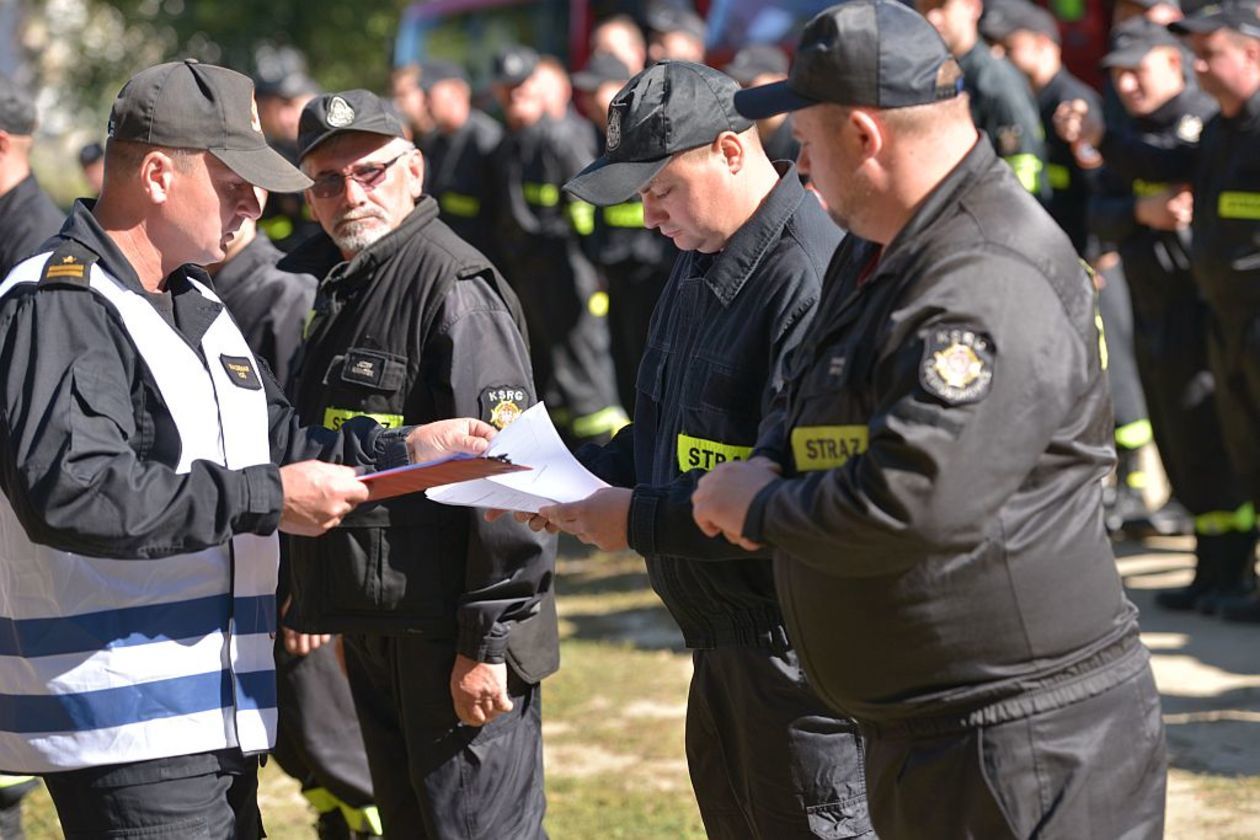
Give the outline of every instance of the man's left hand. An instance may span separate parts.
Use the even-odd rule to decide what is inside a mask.
[[[450,680],[450,691],[457,716],[461,722],[470,726],[484,726],[501,714],[512,710],[513,704],[507,691],[507,664],[481,663],[462,655],[457,654]]]
[[[604,551],[616,551],[628,548],[628,518],[633,490],[624,488],[604,488],[577,502],[547,506],[540,509],[539,515],[549,523],[568,533],[572,534],[585,544],[594,545]]]
[[[718,466],[701,478],[692,497],[693,517],[701,531],[711,537],[721,534],[731,543],[750,551],[760,549],[761,545],[745,539],[742,535],[747,512],[758,492],[782,473],[780,466],[767,458],[757,457],[745,462],[728,462]]]
[[[456,418],[429,423],[416,427],[407,435],[407,445],[412,463],[421,463],[456,454],[482,455],[497,431],[494,427],[482,421],[470,418]]]

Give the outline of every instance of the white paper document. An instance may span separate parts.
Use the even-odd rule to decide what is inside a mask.
[[[529,471],[506,474],[434,487],[424,491],[427,497],[440,503],[457,506],[492,508],[536,513],[540,508],[551,504],[578,501],[609,485],[585,469],[571,454],[554,427],[543,403],[537,403],[495,436],[485,456],[506,456],[512,463],[532,467]]]

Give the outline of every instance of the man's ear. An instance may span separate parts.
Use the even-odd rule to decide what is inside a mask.
[[[10,152],[13,143],[12,136],[6,131],[0,129],[0,156],[6,155]]]
[[[153,204],[164,204],[170,197],[172,185],[176,177],[175,160],[163,150],[153,150],[144,156],[139,167],[140,183],[145,194]]]
[[[406,164],[409,177],[410,190],[413,200],[419,200],[422,194],[424,181],[426,162],[421,151],[417,148]]]
[[[850,151],[864,160],[878,156],[885,146],[887,139],[886,129],[873,113],[865,110],[855,108],[848,113],[847,118],[853,131],[847,132],[849,140],[855,146]]]
[[[747,161],[747,151],[744,143],[740,136],[732,131],[724,131],[713,141],[712,148],[714,152],[722,156],[729,173],[735,174],[742,170]]]

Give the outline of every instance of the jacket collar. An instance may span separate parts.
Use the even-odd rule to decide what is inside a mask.
[[[59,238],[74,240],[99,256],[98,264],[104,271],[131,291],[143,294],[147,293],[134,268],[118,247],[99,224],[91,212],[95,205],[95,199],[78,199],[73,206],[59,234]]]
[[[705,282],[724,307],[728,306],[738,295],[752,274],[761,264],[767,252],[781,237],[783,229],[806,195],[794,163],[776,167],[780,174],[779,180],[754,213],[727,241],[725,248],[713,257],[711,266],[704,275]],[[700,255],[693,252],[691,256],[694,264]]]

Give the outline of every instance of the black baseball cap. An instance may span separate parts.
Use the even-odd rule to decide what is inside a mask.
[[[299,192],[312,182],[266,143],[258,116],[252,80],[228,68],[187,60],[156,65],[136,74],[121,89],[112,107],[108,130],[109,138],[172,148],[206,150],[247,182],[276,193]]]
[[[458,64],[448,61],[436,60],[422,65],[419,82],[421,89],[427,92],[435,85],[442,81],[459,80],[468,85],[469,80],[466,71]]]
[[[646,15],[646,22],[649,29],[657,33],[682,32],[702,42],[706,36],[706,25],[698,15],[692,11],[662,2],[650,7]]]
[[[1224,2],[1206,5],[1188,17],[1168,24],[1168,29],[1175,34],[1182,35],[1198,33],[1210,33],[1222,28],[1227,28],[1249,37],[1260,38],[1260,17],[1257,13],[1257,3],[1253,0],[1224,0]]]
[[[753,44],[740,49],[729,64],[725,65],[724,71],[742,85],[749,84],[759,77],[765,75],[787,75],[789,68],[789,62],[786,54],[779,47],[769,44]]]
[[[8,76],[0,73],[0,129],[12,135],[27,136],[33,134],[37,123],[37,113],[33,99],[25,88],[17,84]]]
[[[1104,68],[1120,67],[1125,68],[1137,67],[1150,50],[1162,46],[1180,47],[1180,43],[1167,27],[1138,16],[1127,21],[1113,29],[1111,48],[1101,61],[1100,66]]]
[[[1019,31],[1027,31],[1050,38],[1056,43],[1061,43],[1061,36],[1057,20],[1050,12],[1025,0],[1013,0],[1013,2],[1005,2],[994,4],[992,9],[987,8],[982,23],[981,32],[986,38],[997,41],[1001,41]]]
[[[733,97],[739,86],[728,76],[707,66],[689,62],[664,60],[643,71],[630,80],[613,99],[609,107],[606,149],[604,153],[565,185],[565,189],[581,199],[600,206],[618,204],[631,198],[665,167],[673,154],[709,144],[724,131],[743,132],[754,124],[741,116],[734,109]]]
[[[496,54],[493,64],[492,79],[493,83],[513,86],[518,85],[525,81],[536,69],[540,61],[540,55],[531,48],[518,45],[513,45],[502,50]]]
[[[93,141],[81,147],[77,155],[79,163],[81,167],[86,167],[101,160],[104,156],[104,149],[99,142]]]
[[[624,83],[630,80],[631,74],[627,66],[620,60],[609,53],[597,52],[590,59],[584,69],[573,74],[571,78],[572,86],[577,90],[585,92],[593,92],[603,84],[610,82],[617,82]]]
[[[821,12],[804,28],[788,80],[736,92],[734,100],[737,111],[755,120],[824,103],[885,108],[907,107],[953,98],[963,90],[962,72],[958,70],[949,84],[937,83],[943,66],[958,65],[934,27],[922,16],[897,0],[850,0]]]
[[[298,156],[299,161],[324,142],[336,135],[351,132],[363,132],[389,137],[406,138],[407,133],[396,112],[379,97],[368,90],[355,89],[336,93],[324,94],[313,99],[304,107],[299,119]]]

